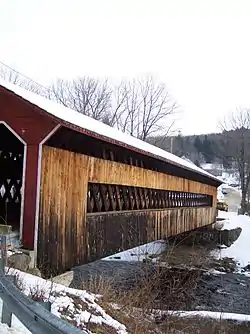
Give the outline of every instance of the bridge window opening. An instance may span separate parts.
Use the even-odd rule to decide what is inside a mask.
[[[13,230],[19,239],[20,227],[21,213],[22,191],[23,168],[24,150],[24,145],[4,124],[0,124],[0,224],[11,225]]]
[[[121,211],[141,210],[152,209],[183,208],[181,207],[193,207],[197,208],[204,207],[211,207],[213,199],[211,195],[182,192],[145,188],[128,186],[93,183],[88,183],[88,193],[87,212],[90,213],[100,212]]]

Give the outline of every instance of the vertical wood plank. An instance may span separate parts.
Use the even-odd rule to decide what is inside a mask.
[[[178,201],[188,202],[182,197],[168,199],[155,191],[154,195],[150,189],[168,190],[213,195],[213,205],[216,205],[216,188],[193,181],[177,178],[169,175],[111,161],[107,161],[45,146],[43,150],[40,198],[39,227],[39,263],[50,262],[60,270],[69,269],[73,266],[87,260],[90,246],[99,256],[110,244],[114,235],[124,244],[134,244],[136,240],[140,242],[145,239],[152,239],[153,235],[159,237],[173,235],[193,226],[202,226],[206,220],[210,222],[214,218],[215,208],[190,208],[160,209],[170,202],[174,205]],[[132,214],[136,216],[135,226],[131,225],[128,216],[115,232],[107,232],[104,219],[100,221],[87,229],[87,218],[86,214],[87,202],[87,192],[88,182],[93,182],[106,184],[111,198],[116,195],[119,209],[129,209],[128,203],[138,210],[140,202],[147,210]],[[127,204],[122,207],[119,185],[138,187],[134,192],[123,194]],[[153,201],[159,204],[159,210],[154,210]],[[125,236],[120,234],[126,233],[131,240],[124,240]],[[147,211],[152,212],[147,222]],[[89,234],[97,232],[97,238]],[[134,233],[129,231],[129,223]],[[95,243],[92,247],[91,240]],[[130,201],[133,194],[133,202]],[[120,219],[124,215],[120,213]],[[108,226],[117,227],[112,224]]]

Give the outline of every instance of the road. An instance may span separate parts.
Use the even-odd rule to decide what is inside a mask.
[[[225,196],[225,200],[227,203],[229,207],[229,211],[233,212],[237,212],[239,207],[240,207],[241,197],[240,191],[232,189],[233,188],[227,188],[228,194],[224,195]]]

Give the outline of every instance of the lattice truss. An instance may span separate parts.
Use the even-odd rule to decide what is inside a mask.
[[[0,202],[9,203],[7,202],[16,203],[20,203],[21,201],[22,175],[23,163],[23,155],[19,153],[14,153],[6,151],[0,150]]]
[[[156,209],[190,207],[203,207],[212,206],[212,196],[204,194],[200,194],[163,190],[117,185],[113,185],[90,183],[88,185],[88,198],[87,213],[101,212],[135,210]]]

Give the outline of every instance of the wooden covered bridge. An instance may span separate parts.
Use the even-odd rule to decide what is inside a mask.
[[[148,242],[210,224],[215,220],[217,187],[221,184],[220,180],[201,169],[165,151],[127,135],[90,118],[9,83],[0,80],[0,219],[14,228],[19,233],[23,249],[34,250],[37,265],[44,274],[52,273],[57,274],[78,265]]]

